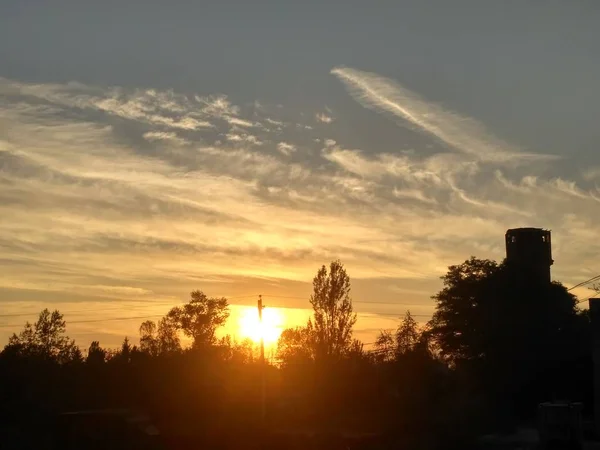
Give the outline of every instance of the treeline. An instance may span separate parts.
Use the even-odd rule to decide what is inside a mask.
[[[538,402],[559,399],[578,400],[590,405],[592,378],[589,319],[585,310],[578,309],[576,299],[559,283],[546,283],[505,263],[473,258],[450,268],[443,278],[443,289],[432,297],[437,307],[430,322],[420,326],[408,311],[396,330],[382,330],[373,349],[366,351],[353,334],[356,318],[350,295],[350,278],[339,260],[321,268],[315,275],[310,303],[314,312],[305,326],[283,330],[277,346],[276,363],[266,367],[266,430],[295,433],[304,430],[385,435],[385,446],[411,445],[428,448],[447,447],[449,442],[464,445],[480,433],[532,421]],[[261,369],[252,341],[237,342],[229,336],[217,338],[217,331],[229,317],[229,306],[226,298],[211,298],[196,290],[185,305],[171,309],[159,322],[147,321],[140,325],[139,345],[132,345],[126,337],[120,349],[112,352],[93,341],[85,357],[74,341],[67,337],[65,320],[59,312],[41,311],[38,320],[10,338],[0,355],[2,422],[44,425],[44,418],[62,411],[116,407],[141,408],[149,412],[166,435],[201,438],[225,447],[252,447],[242,436],[261,428]],[[307,446],[294,439],[285,446]],[[190,346],[182,346],[181,336],[189,338]]]

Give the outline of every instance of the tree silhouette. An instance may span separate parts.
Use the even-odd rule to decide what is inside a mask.
[[[375,354],[380,360],[387,361],[397,359],[401,356],[409,353],[415,350],[418,345],[425,339],[425,335],[420,331],[417,323],[414,319],[409,311],[407,311],[401,323],[395,331],[387,330],[381,331],[376,340],[375,345]]]
[[[545,348],[572,326],[577,314],[575,298],[559,283],[545,283],[533,278],[523,277],[521,273],[506,264],[499,265],[492,261],[472,258],[459,265],[450,267],[448,272],[443,278],[444,288],[433,297],[437,303],[437,308],[430,323],[431,333],[438,341],[443,356],[454,362],[465,360],[480,360],[495,355],[514,355],[520,348],[531,352],[537,344]]]
[[[308,321],[307,328],[314,341],[313,345],[316,358],[339,358],[348,352],[351,348],[353,327],[356,321],[356,315],[353,311],[352,302],[350,296],[350,280],[341,262],[337,260],[330,263],[329,271],[323,265],[313,280],[313,293],[310,298],[310,302],[313,308],[313,317]]]
[[[480,323],[483,318],[480,313],[481,307],[484,303],[491,277],[499,272],[499,267],[496,262],[489,260],[483,260],[472,257],[459,265],[450,266],[448,272],[442,278],[444,286],[442,290],[432,297],[437,303],[436,310],[430,323],[431,327],[431,334],[436,340],[440,348],[442,356],[452,363],[484,356],[478,346],[482,345]]]
[[[500,265],[492,261],[472,258],[459,265],[449,267],[448,273],[442,277],[445,286],[434,298],[438,306],[431,321],[429,333],[439,346],[442,357],[454,366],[471,374],[473,382],[477,382],[484,391],[499,401],[508,401],[521,404],[521,408],[531,409],[534,402],[549,399],[556,395],[571,395],[571,390],[557,378],[562,376],[562,368],[569,365],[574,355],[581,354],[581,319],[577,311],[575,299],[559,282],[548,283],[504,263]]]
[[[173,319],[169,317],[164,317],[159,320],[158,325],[154,322],[149,320],[142,323],[139,329],[140,337],[140,351],[156,356],[162,354],[182,351],[177,325]]]
[[[400,355],[406,354],[414,350],[421,339],[421,334],[417,323],[414,319],[409,311],[407,311],[402,321],[395,334],[396,346],[396,353]]]
[[[61,313],[57,310],[51,312],[45,308],[39,315],[38,319],[33,325],[27,321],[23,330],[18,334],[13,334],[9,339],[8,345],[3,349],[7,353],[11,353],[20,356],[26,356],[52,360],[60,363],[77,362],[82,360],[82,355],[74,340],[71,340],[66,334],[66,323]]]
[[[313,346],[313,337],[310,330],[306,327],[298,326],[300,327],[291,328],[283,330],[278,340],[276,356],[284,365],[299,364],[314,359]]]
[[[159,354],[157,338],[156,337],[156,329],[157,327],[155,322],[151,320],[147,320],[142,323],[139,328],[140,340],[140,351],[147,353],[154,356]]]
[[[89,364],[101,364],[105,362],[107,355],[107,351],[100,346],[99,341],[93,341],[88,349],[88,353],[86,361]]]
[[[111,355],[110,362],[115,362],[122,365],[126,365],[130,363],[133,355],[139,351],[136,346],[131,345],[128,337],[125,337],[119,349]]]
[[[209,298],[201,291],[197,290],[192,292],[190,301],[185,305],[171,309],[167,316],[170,321],[187,336],[193,339],[193,347],[196,348],[203,346],[216,344],[216,332],[217,328],[224,325],[230,314],[227,299],[223,298]]]
[[[223,359],[226,360],[244,364],[253,362],[258,352],[258,347],[250,338],[246,338],[241,341],[238,341],[230,335],[228,334],[218,340],[217,346],[222,350]]]
[[[157,330],[157,338],[159,350],[161,354],[181,351],[181,344],[178,332],[177,324],[172,320],[167,317],[159,319]]]
[[[375,351],[374,354],[377,360],[384,361],[388,361],[392,360],[395,356],[395,352],[396,348],[394,336],[392,330],[381,330],[375,341],[374,347]]]
[[[535,410],[535,402],[559,397],[577,400],[591,398],[592,374],[589,316],[575,307],[575,300],[560,283],[543,283],[503,263],[473,258],[448,269],[442,290],[434,296],[437,308],[427,327],[420,326],[408,310],[396,330],[382,331],[372,352],[363,352],[361,342],[351,337],[356,318],[350,298],[350,280],[339,260],[320,268],[313,281],[312,316],[305,326],[283,330],[277,346],[277,356],[283,364],[256,364],[256,345],[250,340],[238,342],[230,335],[217,339],[216,332],[229,316],[227,299],[209,298],[200,291],[193,292],[189,304],[173,309],[158,322],[147,321],[140,325],[140,353],[126,337],[118,351],[104,350],[96,340],[89,347],[86,364],[69,364],[82,359],[78,347],[66,335],[66,324],[60,312],[42,311],[37,321],[11,337],[0,358],[0,420],[19,422],[24,430],[39,429],[55,412],[97,409],[141,409],[157,417],[162,435],[175,438],[172,447],[193,448],[221,446],[233,449],[245,445],[251,436],[242,431],[255,426],[261,410],[261,376],[265,374],[268,423],[275,429],[311,428],[382,430],[394,439],[409,438],[407,442],[390,442],[389,448],[425,446],[429,448],[462,447],[449,439],[480,432],[476,424],[482,414],[504,409],[509,414]],[[193,339],[195,348],[181,350],[181,332]],[[324,448],[340,448],[342,442],[330,442]],[[432,436],[437,446],[426,445]]]

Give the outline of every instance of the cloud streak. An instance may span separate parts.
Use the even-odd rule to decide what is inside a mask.
[[[337,67],[330,72],[343,82],[350,94],[360,103],[364,106],[375,111],[385,113],[415,126],[421,131],[435,137],[455,150],[475,157],[483,161],[506,162],[517,160],[527,160],[554,159],[549,155],[525,153],[488,133],[481,124],[473,120],[450,111],[423,99],[413,92],[396,82],[372,73],[344,67]]]

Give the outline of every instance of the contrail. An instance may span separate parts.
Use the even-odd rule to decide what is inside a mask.
[[[354,99],[364,106],[375,111],[386,113],[414,124],[422,131],[434,136],[444,143],[460,152],[474,156],[478,159],[486,161],[505,162],[513,161],[517,159],[524,160],[555,159],[552,155],[537,154],[520,152],[519,149],[489,134],[482,125],[474,120],[444,109],[437,105],[422,99],[416,94],[391,80],[372,73],[344,67],[337,67],[330,72],[340,79]]]

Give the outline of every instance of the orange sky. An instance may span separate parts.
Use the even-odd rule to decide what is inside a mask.
[[[62,310],[70,333],[84,348],[94,339],[112,348],[127,335],[137,342],[137,327],[148,316],[157,316],[188,299],[190,291],[200,289],[210,296],[230,298],[233,316],[223,333],[239,334],[239,315],[262,294],[266,305],[280,309],[282,327],[305,323],[312,279],[319,267],[339,257],[350,275],[355,310],[359,313],[355,336],[371,343],[381,328],[393,328],[406,309],[425,322],[435,308],[430,297],[441,288],[440,278],[448,267],[472,256],[502,260],[505,230],[527,225],[552,229],[553,277],[569,286],[599,274],[600,162],[579,165],[579,160],[537,149],[523,150],[476,119],[441,105],[395,80],[373,72],[332,66],[324,75],[332,87],[330,101],[308,105],[239,100],[220,94],[62,82],[28,82],[0,77],[0,310],[0,342],[45,308]],[[584,288],[575,292],[585,298],[590,293]]]

